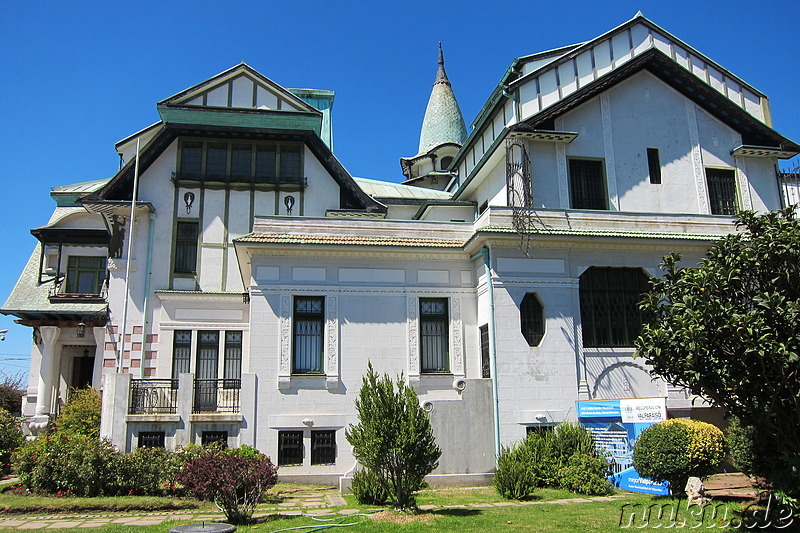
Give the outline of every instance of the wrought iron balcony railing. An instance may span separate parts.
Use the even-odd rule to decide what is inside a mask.
[[[132,379],[131,384],[129,414],[173,414],[177,413],[177,381],[169,379]]]
[[[194,384],[194,396],[193,413],[200,413],[217,412],[232,413],[236,413],[240,412],[240,403],[241,379],[195,379]]]

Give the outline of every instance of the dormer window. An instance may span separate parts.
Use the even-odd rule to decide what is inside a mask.
[[[66,283],[66,293],[73,294],[85,294],[98,295],[101,293],[106,271],[106,258],[98,256],[70,256],[68,259]]]
[[[443,157],[440,161],[440,170],[444,171],[448,170],[448,169],[452,163],[453,159],[454,158],[449,156],[447,157]]]

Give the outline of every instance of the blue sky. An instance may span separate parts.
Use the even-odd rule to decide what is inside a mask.
[[[800,112],[796,99],[800,82],[795,35],[800,3],[763,1],[557,2],[494,3],[470,1],[366,3],[343,0],[323,2],[196,2],[3,2],[0,8],[0,176],[6,192],[0,198],[5,254],[0,266],[0,303],[4,302],[36,243],[28,230],[46,223],[55,205],[48,196],[50,187],[112,176],[119,166],[113,143],[158,120],[155,103],[243,61],[283,86],[335,90],[333,119],[336,155],[354,176],[400,181],[399,157],[416,155],[422,118],[436,71],[437,42],[443,41],[447,71],[468,126],[513,58],[591,39],[633,17],[637,10],[769,96],[776,130],[800,142]],[[0,346],[0,372],[27,371],[31,329],[14,325],[12,317],[0,317],[0,328],[11,330]]]

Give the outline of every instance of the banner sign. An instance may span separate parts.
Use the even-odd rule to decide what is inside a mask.
[[[615,486],[624,490],[659,495],[669,495],[668,483],[658,483],[640,476],[632,466],[633,448],[636,440],[644,429],[657,422],[666,420],[666,398],[641,398],[633,399],[576,401],[578,420],[594,437],[598,453],[611,460],[611,474],[608,478]]]

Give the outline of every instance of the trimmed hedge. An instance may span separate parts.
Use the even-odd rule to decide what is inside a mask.
[[[725,458],[724,436],[721,430],[708,423],[685,419],[671,419],[653,425],[645,429],[639,437],[634,447],[633,466],[640,475],[662,482],[667,481],[673,494],[682,492],[689,477],[694,476],[702,478],[712,474]]]

